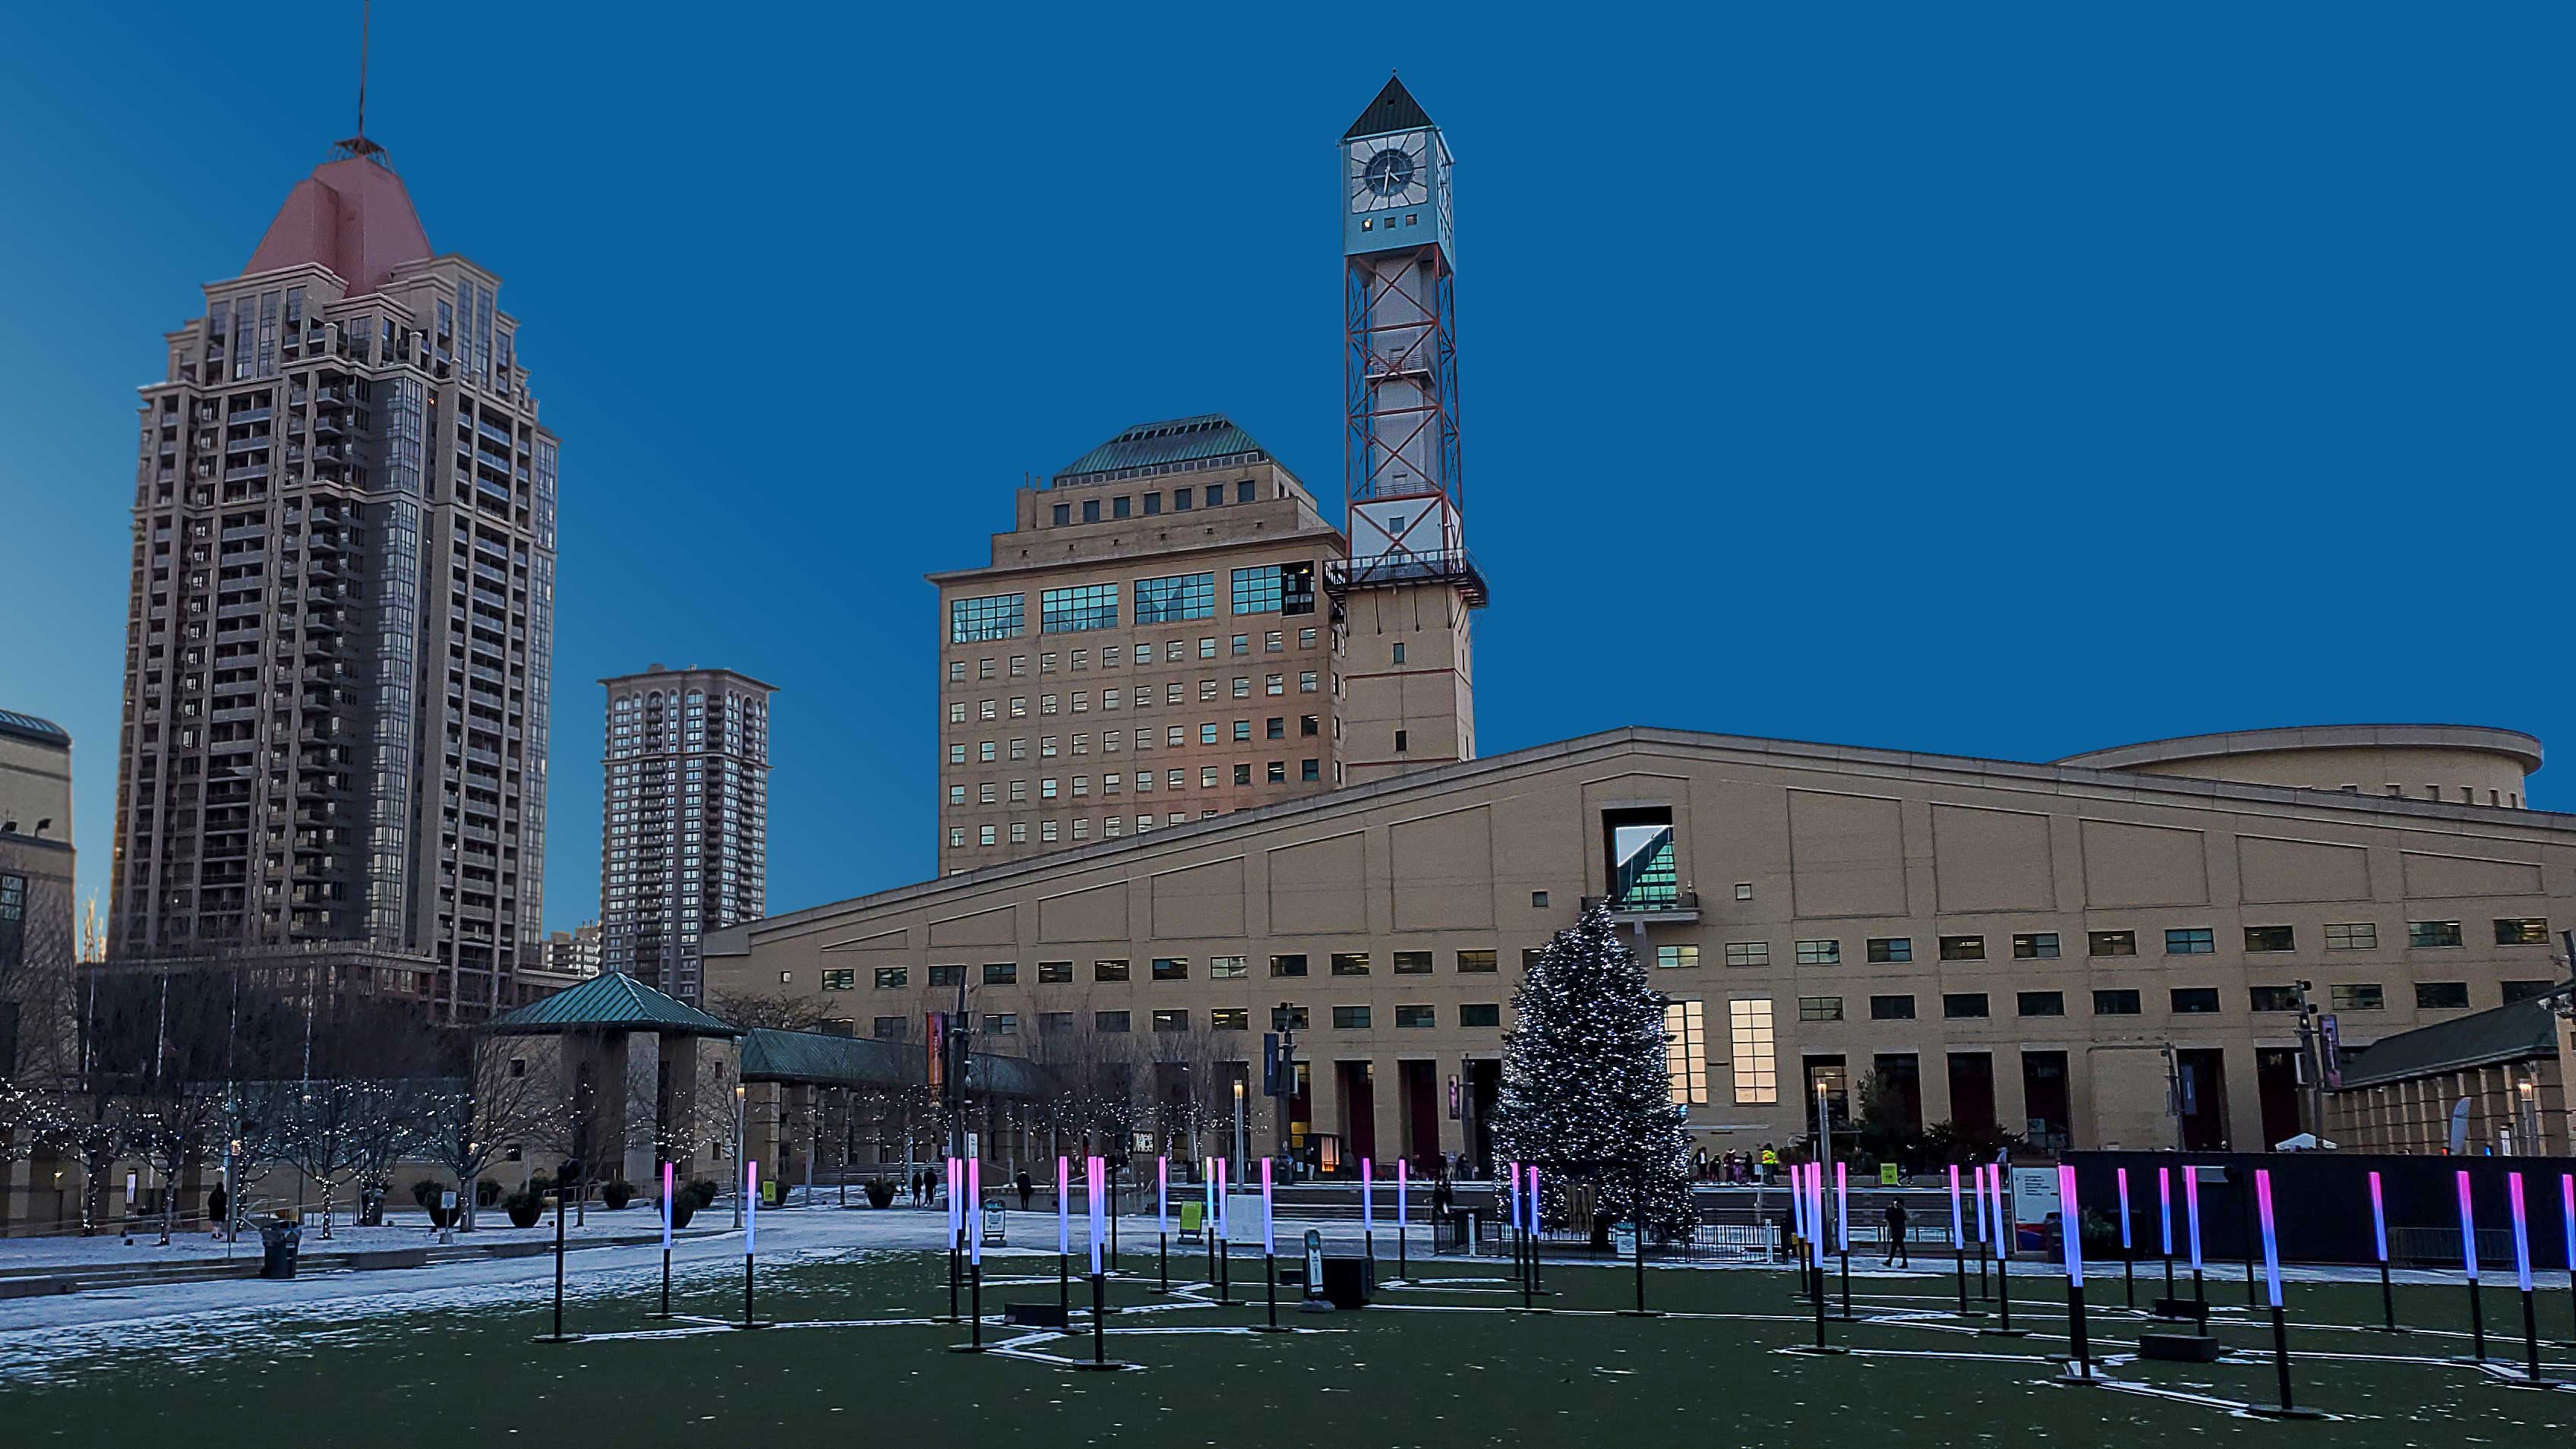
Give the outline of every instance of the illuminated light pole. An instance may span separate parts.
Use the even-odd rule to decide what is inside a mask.
[[[2468,1289],[2475,1361],[2484,1364],[2486,1357],[2485,1337],[2480,1300],[2480,1271],[2474,1234],[2472,1190],[2469,1171],[2459,1170],[2455,1175],[2464,1261],[2464,1270]]]
[[[1844,1354],[1848,1348],[1826,1342],[1826,1313],[1822,1288],[1824,1268],[1824,1242],[1821,1226],[1823,1212],[1822,1163],[1792,1164],[1791,1191],[1797,1202],[1797,1221],[1802,1248],[1801,1277],[1812,1275],[1814,1290],[1811,1294],[1814,1328],[1814,1344],[1797,1346],[1792,1352],[1820,1354]]]
[[[1168,1247],[1169,1241],[1169,1156],[1165,1154],[1158,1156],[1157,1188],[1158,1218],[1158,1263],[1159,1291],[1169,1293]]]
[[[1507,1228],[1512,1246],[1513,1267],[1524,1295],[1524,1308],[1530,1306],[1530,1294],[1526,1260],[1526,1249],[1521,1226],[1520,1203],[1520,1163],[1508,1162],[1504,1187],[1507,1211]]]
[[[2576,1175],[2561,1174],[2562,1229],[2565,1263],[2568,1275],[2572,1301],[2576,1301]]]
[[[1374,1201],[1373,1160],[1364,1156],[1362,1163],[1364,1254],[1370,1281],[1375,1279],[1374,1240]],[[1311,1294],[1319,1285],[1308,1285]]]
[[[982,1217],[980,1197],[980,1151],[972,1161],[962,1163],[951,1156],[948,1175],[953,1206],[952,1217],[959,1225],[959,1236],[965,1246],[969,1292],[970,1343],[950,1346],[952,1352],[981,1353],[980,1273],[982,1238]],[[951,1323],[956,1321],[952,1303]]]
[[[2059,1183],[2061,1244],[2068,1278],[2068,1302],[2073,1362],[2068,1365],[2074,1382],[2094,1384],[2087,1323],[2081,1225],[2076,1175],[2073,1166],[2061,1164],[2058,1170]]]
[[[947,1222],[950,1243],[949,1266],[949,1306],[948,1321],[952,1324],[959,1320],[959,1293],[963,1276],[962,1259],[966,1251],[962,1162],[952,1154],[944,1159],[944,1185],[946,1190]]]
[[[1992,1336],[2027,1337],[2027,1331],[2013,1329],[2010,1322],[2009,1271],[2010,1245],[2004,1198],[2003,1169],[2000,1164],[1986,1164],[1978,1168],[1981,1174],[1990,1175],[1988,1197],[1994,1219],[1992,1239],[1995,1257],[1995,1294],[1999,1316],[1997,1326],[1979,1331]]]
[[[2135,1310],[2134,1275],[2134,1251],[2131,1206],[2126,1167],[2115,1168],[2115,1177],[2119,1210],[2120,1238],[2123,1258],[2125,1306],[2130,1312]]]
[[[667,1159],[662,1165],[662,1274],[659,1312],[647,1316],[665,1320],[671,1318],[670,1297],[674,1221],[674,1164]]]
[[[2548,1382],[2541,1377],[2531,1256],[2529,1250],[2523,1174],[2516,1171],[2507,1174],[2518,1287],[2520,1295],[2526,1343],[2526,1379],[2531,1386],[2538,1387]]]
[[[756,1253],[756,1227],[758,1203],[758,1162],[747,1157],[744,1161],[746,1201],[744,1223],[745,1240],[744,1313],[741,1327],[748,1329],[766,1326],[757,1322],[754,1316],[754,1264]]]
[[[1840,1268],[1841,1316],[1847,1322],[1853,1319],[1850,1299],[1847,1165],[1839,1160],[1834,1163],[1835,1205],[1835,1236]]]
[[[2169,1303],[2175,1295],[2173,1260],[2174,1238],[2170,1170],[2161,1166],[2157,1170],[2158,1191],[2160,1210],[2160,1247],[2165,1283],[2165,1298]]]
[[[1977,1259],[1979,1264],[1978,1295],[1982,1302],[1992,1297],[1988,1279],[1988,1209],[1986,1195],[1985,1164],[1971,1163],[1971,1186],[1978,1248]]]
[[[1964,1317],[1970,1312],[1967,1304],[1965,1266],[1966,1259],[1959,1170],[1957,1164],[1950,1164],[1947,1169],[1948,1202],[1950,1215],[1950,1233],[1953,1248],[1959,1313]]]
[[[1545,1293],[1540,1280],[1541,1181],[1539,1167],[1531,1164],[1527,1169],[1528,1195],[1525,1216],[1531,1243],[1528,1269],[1531,1296],[1541,1296]]]
[[[1069,1331],[1069,1157],[1059,1154],[1056,1188],[1058,1213],[1059,1305]]]
[[[1273,1197],[1273,1156],[1266,1155],[1261,1159],[1263,1248],[1266,1274],[1266,1325],[1255,1331],[1282,1332],[1277,1322],[1277,1312],[1274,1202]],[[1310,1293],[1321,1286],[1309,1284]]]
[[[1408,1159],[1400,1156],[1397,1161],[1397,1222],[1399,1261],[1399,1281],[1409,1276],[1407,1245],[1409,1234],[1408,1198],[1409,1170]],[[2571,1264],[2576,1264],[2576,1255],[2571,1255]]]
[[[734,1089],[736,1111],[734,1141],[736,1162],[745,1161],[746,1106],[746,1087],[738,1081]],[[744,1226],[743,1202],[738,1196],[735,1201],[732,1226],[738,1230]]]
[[[1087,1176],[1090,1279],[1093,1299],[1092,1309],[1095,1358],[1090,1364],[1075,1366],[1096,1371],[1104,1371],[1113,1367],[1105,1358],[1105,1326],[1106,1312],[1103,1248],[1106,1233],[1104,1193],[1108,1185],[1107,1161],[1103,1156],[1093,1155],[1087,1159]]]
[[[2395,1320],[2382,1179],[2380,1171],[2372,1170],[2368,1175],[2374,1232],[2374,1245],[2383,1300],[2384,1323],[2382,1331],[2393,1333],[2400,1331]]]
[[[2320,1411],[2298,1408],[2293,1401],[2274,1212],[2269,1170],[2257,1168],[2253,1174],[2274,1344],[2279,1401],[2276,1405],[2248,1405],[2253,1412],[2266,1417],[2291,1418],[2320,1418]]]
[[[2201,1322],[2205,1333],[2207,1321],[2198,1187],[2199,1175],[2197,1168],[2187,1164],[2183,1178],[2185,1194],[2188,1258]]]

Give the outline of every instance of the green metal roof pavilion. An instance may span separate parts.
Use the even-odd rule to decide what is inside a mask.
[[[566,990],[524,1006],[490,1023],[486,1030],[495,1035],[538,1035],[590,1031],[652,1031],[734,1039],[744,1034],[742,1029],[670,996],[623,972],[607,972]]]

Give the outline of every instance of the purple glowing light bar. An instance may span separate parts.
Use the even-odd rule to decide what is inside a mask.
[[[960,1160],[952,1157],[945,1159],[945,1174],[947,1193],[947,1224],[952,1243],[963,1228],[963,1168]]]
[[[1848,1193],[1846,1164],[1838,1160],[1835,1164],[1835,1211],[1837,1248],[1842,1253],[1848,1256],[1850,1244],[1848,1233]]]
[[[2513,1224],[2513,1243],[2515,1252],[2518,1289],[2526,1295],[2532,1291],[2532,1269],[2528,1241],[2523,1177],[2519,1170],[2508,1174],[2509,1199]]]
[[[1535,1164],[1527,1168],[1527,1183],[1528,1193],[1526,1219],[1531,1235],[1535,1238],[1540,1233],[1541,1219],[1540,1170]]]
[[[1158,1156],[1158,1230],[1168,1235],[1169,1228],[1169,1161],[1168,1154]]]
[[[662,1245],[666,1253],[671,1250],[673,1237],[673,1198],[674,1164],[666,1159],[662,1166]]]
[[[2457,1197],[2464,1254],[2465,1277],[2472,1282],[2480,1281],[2480,1270],[2475,1243],[2472,1191],[2469,1172],[2460,1169],[2456,1174]]]
[[[2260,1229],[2262,1238],[2269,1305],[2277,1311],[2283,1304],[2274,1209],[2269,1170],[2259,1168],[2254,1171]]]
[[[2084,1268],[2081,1247],[2081,1215],[2077,1203],[2077,1184],[2074,1167],[2062,1164],[2058,1170],[2059,1179],[2061,1240],[2071,1287],[2081,1289],[2084,1285]]]
[[[1104,1228],[1105,1159],[1095,1154],[1086,1160],[1086,1186],[1088,1198],[1089,1260],[1091,1274],[1098,1277],[1102,1272],[1102,1255]]]
[[[1265,1155],[1262,1159],[1262,1181],[1263,1237],[1265,1254],[1275,1254],[1275,1234],[1273,1188],[1273,1158]]]
[[[2374,1223],[2374,1243],[2377,1262],[2384,1264],[2389,1262],[2382,1177],[2379,1171],[2373,1170],[2368,1173],[2370,1194]]]
[[[2173,1220],[2170,1177],[2170,1169],[2160,1166],[2157,1170],[2158,1191],[2160,1207],[2161,1252],[2168,1259],[2173,1253]]]
[[[1981,1254],[1988,1239],[1988,1211],[1986,1197],[1985,1164],[1971,1164],[1971,1185],[1974,1214]]]
[[[1959,1170],[1955,1163],[1948,1166],[1948,1191],[1952,1245],[1955,1250],[1964,1250],[1964,1237]]]
[[[759,1201],[757,1159],[746,1159],[745,1208],[746,1256],[753,1252],[756,1240],[756,1220]]]
[[[2115,1169],[2119,1210],[2120,1238],[2125,1257],[2133,1248],[2130,1194],[2125,1166]]]
[[[1364,1158],[1362,1164],[1363,1208],[1364,1232],[1373,1232],[1374,1223],[1373,1200],[1373,1165],[1370,1159]]]
[[[2576,1274],[2576,1175],[2561,1174],[2562,1223],[2565,1251],[2565,1262],[2572,1274]]]
[[[2197,1272],[2203,1268],[2198,1191],[2198,1170],[2186,1164],[2184,1176],[2190,1266]]]
[[[1069,1255],[1070,1246],[1069,1227],[1069,1157],[1059,1154],[1057,1178],[1057,1197],[1059,1228],[1059,1256]]]
[[[1521,1226],[1520,1209],[1520,1164],[1516,1161],[1507,1165],[1508,1177],[1506,1187],[1508,1220],[1506,1225],[1516,1230]]]
[[[964,1209],[970,1263],[980,1267],[982,1238],[980,1187],[980,1156],[963,1162],[957,1173],[961,1177],[967,1203]]]
[[[1407,1158],[1399,1157],[1397,1163],[1398,1224],[1400,1233],[1408,1221],[1407,1204],[1409,1178]]]

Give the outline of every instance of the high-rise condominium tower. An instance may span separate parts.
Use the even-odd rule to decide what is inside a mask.
[[[763,916],[765,908],[769,701],[774,688],[728,669],[666,669],[657,662],[643,673],[602,680],[608,692],[601,881],[600,961],[604,970],[629,973],[688,1003],[699,1003],[701,942],[705,932]]]
[[[333,983],[416,996],[442,1020],[471,1020],[517,1004],[514,970],[539,963],[558,443],[541,425],[493,272],[432,249],[405,188],[379,148],[359,137],[292,189],[241,275],[205,286],[205,313],[166,336],[166,379],[143,388],[110,938],[111,963],[137,967],[191,960],[330,962]]]

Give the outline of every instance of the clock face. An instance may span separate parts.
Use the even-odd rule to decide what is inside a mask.
[[[1430,198],[1431,164],[1428,133],[1415,132],[1397,136],[1372,138],[1353,143],[1348,154],[1348,177],[1351,211],[1362,212],[1425,204]]]

